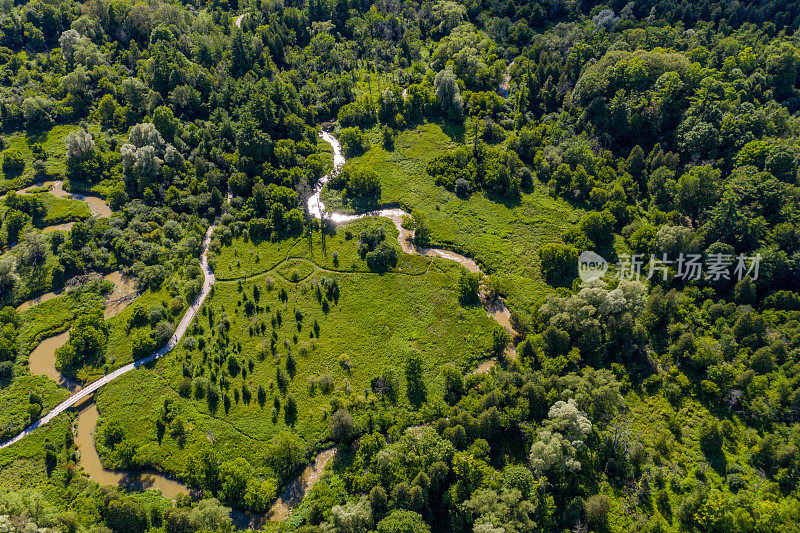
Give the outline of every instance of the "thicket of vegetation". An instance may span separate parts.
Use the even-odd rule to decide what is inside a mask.
[[[70,328],[70,340],[56,355],[58,369],[84,380],[151,353],[169,338],[179,317],[200,292],[203,278],[198,258],[203,232],[216,219],[209,258],[221,281],[179,348],[156,366],[113,383],[99,395],[98,450],[109,467],[162,469],[204,492],[198,502],[98,487],[77,472],[78,457],[66,416],[0,453],[0,527],[108,528],[114,531],[187,531],[228,527],[228,506],[262,513],[314,452],[335,444],[339,455],[282,529],[314,531],[790,531],[797,527],[800,472],[800,236],[798,232],[800,11],[796,2],[456,2],[261,1],[247,3],[34,2],[5,4],[0,20],[0,117],[2,164],[0,219],[0,387],[2,436],[11,436],[67,394],[26,369],[30,350],[46,335]],[[305,200],[332,163],[317,130],[331,121],[350,161],[330,183],[332,204],[356,211],[371,210],[406,186],[420,203],[404,222],[420,244],[448,243],[479,259],[489,276],[483,280],[435,260],[401,254],[391,223],[362,222],[336,229],[308,217]],[[687,280],[671,269],[642,281],[606,279],[583,287],[576,279],[576,257],[589,248],[613,261],[625,254],[649,254],[761,255],[757,277]],[[12,307],[43,293],[75,285],[85,274],[121,270],[135,276],[143,296],[119,317],[106,322],[98,310],[108,286],[94,284],[18,313]],[[478,288],[506,299],[515,331],[516,356],[504,356],[505,330],[488,327]],[[114,213],[96,218],[70,200],[22,187],[59,179],[66,190],[102,195]],[[489,220],[487,234],[464,238],[464,216]],[[469,374],[477,362],[493,354],[502,360],[490,373]],[[546,204],[542,233],[518,232]],[[70,221],[69,230],[41,232],[47,225]],[[374,162],[393,157],[395,174]]]

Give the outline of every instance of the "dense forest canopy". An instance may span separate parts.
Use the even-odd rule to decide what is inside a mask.
[[[266,531],[341,532],[705,531],[733,532],[798,531],[800,511],[800,1],[507,1],[221,0],[206,2],[107,0],[3,1],[0,11],[0,246],[0,442],[13,437],[69,395],[65,389],[28,367],[40,341],[69,330],[51,363],[66,382],[84,385],[163,347],[204,288],[203,235],[213,224],[207,258],[218,282],[173,353],[95,396],[101,419],[92,445],[108,468],[166,473],[194,492],[171,500],[156,492],[98,485],[84,470],[72,410],[0,453],[0,530],[181,532],[231,529],[231,517],[264,516],[316,453],[336,446],[335,458],[286,520],[261,524]],[[759,257],[758,269],[741,276],[685,278],[673,267],[635,281],[608,276],[587,284],[578,279],[578,256],[591,249],[612,263],[638,255],[646,274],[661,256]],[[348,214],[403,208],[402,224],[373,216],[339,226],[308,211],[312,193]],[[442,259],[412,255],[395,243],[402,228],[418,247],[437,246],[474,258],[482,273],[470,273]],[[134,303],[118,316],[103,315],[117,271],[135,280]],[[334,165],[320,129],[333,132],[349,162],[319,191]],[[509,308],[509,331],[487,319],[482,305]]]

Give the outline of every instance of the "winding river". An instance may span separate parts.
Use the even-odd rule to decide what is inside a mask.
[[[289,483],[277,500],[272,506],[268,512],[267,519],[271,521],[280,522],[285,521],[291,514],[293,508],[301,502],[308,491],[321,477],[328,462],[334,458],[336,454],[336,448],[329,448],[319,453],[314,460],[304,469],[302,473]]]
[[[56,350],[65,345],[69,339],[69,330],[43,340],[31,353],[29,357],[29,370],[32,375],[43,375],[54,381],[71,392],[75,392],[80,388],[79,384],[62,375],[56,368],[56,359],[55,354]]]
[[[158,351],[143,359],[130,363],[83,387],[68,380],[55,370],[53,355],[56,349],[68,341],[68,332],[46,339],[31,355],[31,373],[47,375],[72,392],[68,398],[16,436],[0,445],[0,449],[12,445],[68,409],[82,403],[101,387],[125,373],[147,364],[169,352],[178,344],[210,291],[215,279],[207,260],[207,251],[214,225],[208,228],[203,240],[201,258],[204,281],[201,293],[186,312],[168,343]],[[321,198],[321,191],[332,175],[340,171],[345,162],[340,143],[334,136],[323,130],[319,135],[332,146],[334,167],[330,174],[320,179],[307,203],[309,213],[316,218],[330,220],[337,225],[368,216],[388,217],[398,229],[401,248],[407,253],[440,257],[457,262],[472,272],[481,272],[475,260],[445,249],[418,247],[412,243],[413,233],[402,227],[402,219],[408,214],[400,209],[382,209],[361,214],[327,213]],[[83,408],[77,418],[77,442],[82,454],[81,464],[96,481],[103,484],[126,484],[132,488],[159,488],[168,498],[187,491],[186,485],[155,473],[131,473],[110,471],[103,467],[94,445],[94,436],[98,415],[97,409],[93,402]],[[286,520],[293,508],[321,476],[327,463],[336,456],[336,450],[332,448],[320,452],[312,463],[294,480],[285,489],[268,513],[268,519],[276,521]],[[487,312],[513,334],[508,311],[501,300],[491,301],[482,294],[482,301]],[[484,372],[489,370],[493,364],[486,362],[475,371]],[[59,181],[53,184],[54,195],[63,192]],[[108,216],[99,209],[90,205],[95,216]],[[88,203],[88,197],[78,197]],[[48,299],[43,295],[39,301]],[[114,283],[123,282],[121,278]]]
[[[454,261],[460,264],[472,273],[483,273],[475,261],[465,256],[446,249],[420,247],[412,243],[413,232],[402,227],[403,216],[410,216],[400,208],[381,209],[360,214],[328,213],[321,199],[322,190],[332,177],[339,172],[346,161],[339,141],[329,132],[322,130],[319,134],[323,140],[332,146],[333,154],[333,171],[319,180],[307,202],[308,212],[315,218],[329,220],[336,224],[346,223],[361,218],[371,216],[386,217],[393,222],[399,233],[398,238],[402,250],[407,253],[429,256],[435,256]],[[493,300],[487,297],[486,293],[481,293],[481,301],[488,314],[500,323],[513,337],[515,333],[510,321],[510,313],[501,299]],[[507,355],[513,356],[513,350],[509,347],[506,351]],[[481,368],[488,370],[492,366],[485,363]]]
[[[66,192],[63,188],[63,182],[59,180],[57,181],[49,181],[39,182],[24,188],[17,191],[17,194],[33,194],[36,188],[39,193],[39,189],[46,188],[48,193],[60,198],[74,199],[82,201],[87,204],[92,215],[100,218],[109,217],[112,211],[109,205],[99,197]],[[47,233],[58,231],[69,231],[76,223],[72,221],[48,226],[41,228],[42,232]],[[4,193],[0,198],[1,202],[7,196]],[[16,242],[9,247],[12,248],[16,246]]]
[[[38,182],[33,185],[24,188],[18,191],[18,194],[31,194],[36,189],[37,191],[43,188],[47,188],[48,193],[59,198],[72,199],[78,200],[86,203],[92,215],[101,218],[105,218],[111,216],[112,211],[107,202],[97,196],[85,195],[67,192],[63,188],[63,181],[62,180],[50,181]],[[46,233],[54,231],[69,231],[75,222],[64,223],[45,227],[41,230]]]
[[[136,294],[136,283],[135,279],[124,276],[121,271],[115,271],[103,276],[104,280],[110,281],[114,284],[114,288],[108,296],[104,315],[107,320],[118,314],[128,306]],[[51,291],[32,298],[18,305],[15,309],[20,313],[34,306],[61,295],[66,291],[71,290],[62,288],[56,291]]]
[[[63,189],[63,181],[58,180],[56,181],[49,181],[41,182],[21,190],[20,193],[27,193],[34,188],[49,187],[49,193],[57,197],[62,198],[80,200],[87,204],[92,214],[97,217],[103,218],[111,216],[112,211],[109,205],[105,201],[98,197],[94,196],[68,192]]]
[[[154,472],[146,471],[118,471],[105,468],[95,447],[95,435],[99,413],[95,403],[91,401],[81,409],[76,419],[76,434],[75,441],[80,451],[80,465],[92,479],[101,485],[110,485],[123,487],[132,490],[160,490],[163,496],[172,499],[176,498],[179,494],[189,494],[189,488],[183,483]]]
[[[49,420],[69,404],[80,408],[76,421],[76,443],[80,452],[80,465],[92,479],[103,485],[115,485],[137,490],[158,489],[167,497],[173,498],[180,494],[188,494],[189,490],[184,484],[155,472],[143,471],[128,472],[105,469],[95,447],[94,437],[99,413],[90,394],[110,379],[93,383],[89,394],[77,394],[83,390],[80,385],[61,374],[56,368],[55,352],[69,340],[69,330],[42,340],[29,356],[29,370],[32,375],[44,375],[74,394],[44,418],[10,441],[2,444],[0,448],[9,445]],[[114,288],[107,298],[104,314],[106,320],[114,317],[127,307],[136,295],[136,280],[125,276],[119,270],[105,275],[103,279],[113,282]],[[49,193],[61,198],[72,198],[85,202],[95,217],[108,217],[112,212],[108,204],[99,197],[67,193],[61,181],[40,182],[20,190],[18,194],[29,194],[36,188],[49,187]],[[46,293],[25,302],[16,308],[19,312],[63,294],[64,289]],[[190,317],[185,316],[181,323],[185,328],[176,331],[179,340],[200,304],[196,303]],[[73,222],[43,228],[44,232],[71,229]],[[203,299],[214,281],[206,276]],[[204,275],[209,272],[204,249],[201,259],[204,266]],[[209,228],[203,245],[207,246],[213,228]],[[131,368],[144,364],[137,361]]]

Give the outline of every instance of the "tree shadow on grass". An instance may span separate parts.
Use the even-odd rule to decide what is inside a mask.
[[[354,197],[349,199],[349,204],[354,211],[359,214],[377,210],[380,206],[380,195],[372,195],[374,196],[360,197]]]
[[[42,144],[46,142],[51,129],[52,128],[48,127],[46,128],[30,130],[26,131],[25,136],[26,142],[28,146],[32,146],[32,145],[37,143]]]
[[[393,139],[391,142],[387,143],[388,142],[383,142],[381,143],[381,147],[387,152],[391,153],[395,151],[395,142]]]
[[[149,370],[153,370],[155,367],[157,363],[156,359],[149,361],[143,365],[142,366],[147,369]]]
[[[3,170],[2,173],[5,180],[15,183],[12,188],[21,188],[27,185],[26,181],[22,179],[25,168],[23,168]]]
[[[453,141],[460,144],[463,144],[465,140],[465,132],[463,124],[453,122],[445,120],[441,120],[443,121],[438,122],[441,127],[443,132]]]
[[[716,449],[701,445],[701,449],[708,463],[716,472],[722,476],[725,476],[727,469],[727,460],[723,451],[722,448]]]
[[[510,209],[517,207],[521,205],[521,195],[510,197],[492,192],[486,192],[486,197],[493,202],[502,205],[507,208]]]

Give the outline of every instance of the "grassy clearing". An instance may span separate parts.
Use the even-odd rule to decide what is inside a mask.
[[[391,221],[383,218],[372,217],[357,220],[334,229],[334,234],[325,236],[324,244],[320,232],[314,233],[311,239],[306,236],[274,242],[264,241],[257,242],[236,238],[231,246],[223,247],[214,259],[216,279],[224,281],[246,277],[271,271],[288,259],[294,258],[305,259],[314,263],[322,269],[343,272],[369,272],[366,262],[360,257],[358,250],[360,233],[370,228],[382,227],[386,236],[385,241],[396,248],[400,252],[397,230]],[[422,274],[427,268],[428,260],[420,257],[400,254],[396,271],[411,274]],[[284,272],[285,268],[281,267],[277,273],[288,279]]]
[[[523,194],[518,203],[503,202],[479,192],[464,200],[441,187],[436,186],[425,170],[428,162],[438,155],[454,148],[462,141],[463,131],[453,126],[428,123],[399,133],[391,150],[384,149],[378,139],[377,133],[373,131],[373,147],[363,155],[352,159],[352,164],[375,170],[381,179],[383,204],[399,203],[407,210],[419,210],[427,214],[433,240],[437,244],[472,257],[488,272],[497,274],[507,293],[511,307],[528,309],[539,301],[549,289],[541,278],[538,250],[542,244],[559,240],[561,233],[580,218],[580,213],[562,200],[551,197],[543,184],[536,183],[533,193]]]
[[[42,200],[45,210],[44,217],[33,219],[33,225],[41,229],[45,227],[72,221],[84,220],[89,218],[93,215],[87,204],[83,201],[75,199],[58,197],[46,192],[36,193],[36,197]],[[0,205],[0,217],[3,217],[8,209],[3,201]]]
[[[298,282],[307,278],[316,270],[315,265],[309,262],[299,259],[289,259],[276,268],[277,272],[285,279],[292,282]]]
[[[154,364],[155,372],[137,370],[111,383],[96,395],[102,426],[113,421],[122,424],[127,438],[136,446],[135,464],[160,468],[180,477],[189,454],[211,441],[223,457],[243,456],[260,466],[265,443],[280,430],[291,426],[312,445],[326,439],[332,396],[308,385],[324,374],[330,374],[336,393],[360,395],[369,388],[370,380],[391,367],[401,376],[405,358],[411,351],[421,354],[431,395],[440,392],[439,374],[443,363],[452,362],[471,369],[487,352],[493,322],[480,307],[464,308],[458,304],[455,289],[460,270],[453,262],[415,258],[430,262],[430,269],[411,275],[404,273],[332,272],[316,271],[298,284],[267,273],[239,283],[219,281],[188,334],[206,348],[187,349],[183,344]],[[183,446],[168,429],[159,438],[156,423],[164,397],[176,399],[185,430]],[[337,280],[340,288],[339,302],[331,301],[327,314],[316,295],[315,284],[323,277]],[[195,385],[210,382],[223,383],[216,409],[206,398],[194,395]],[[295,362],[295,373],[288,382],[285,396],[281,391],[277,377],[278,369],[289,378],[292,374],[288,361],[290,352]],[[351,242],[342,239],[340,249],[331,238],[326,244],[330,257],[335,250],[342,258]],[[289,395],[297,402],[297,420],[286,420],[286,406]],[[192,398],[179,397],[182,382],[192,383]],[[275,355],[271,352],[272,319],[276,319]],[[110,450],[100,450],[110,465],[115,459]],[[265,392],[263,407],[259,402],[259,385]],[[228,333],[221,333],[220,324],[230,322]],[[317,323],[320,336],[311,335]],[[257,307],[248,314],[248,302]],[[296,310],[303,316],[298,323]],[[286,302],[280,299],[285,290]]]
[[[20,188],[33,182],[33,168],[34,156],[31,148],[35,143],[40,143],[44,149],[47,174],[51,176],[63,176],[66,169],[65,159],[66,153],[64,140],[68,134],[78,129],[78,125],[57,125],[50,130],[37,136],[30,136],[20,132],[5,136],[6,145],[5,149],[16,149],[23,157],[26,164],[25,170],[19,175],[5,175],[0,169],[0,191],[4,192],[8,190]],[[90,128],[95,133],[100,130],[98,126],[94,125]]]
[[[26,489],[35,489],[41,491],[54,503],[53,498],[63,497],[63,485],[60,490],[55,490],[47,483],[48,477],[45,465],[45,441],[48,440],[57,446],[62,448],[70,426],[70,419],[66,416],[61,416],[42,428],[23,439],[12,447],[0,450],[0,485],[9,490]],[[63,466],[53,473],[53,477],[63,476]]]
[[[241,238],[235,238],[231,246],[224,247],[215,255],[210,254],[209,262],[214,270],[215,275],[218,280],[228,280],[260,273],[271,270],[289,257],[294,247],[301,246],[305,239],[301,238],[284,239],[276,242],[264,241],[245,241]]]
[[[48,193],[41,193],[36,196],[42,199],[46,210],[46,214],[40,222],[44,225],[52,225],[70,221],[83,220],[91,217],[92,214],[87,204],[81,200],[66,198],[60,198]]]
[[[35,376],[25,373],[15,377],[9,386],[0,389],[0,405],[4,405],[0,417],[0,441],[4,441],[16,435],[32,422],[48,412],[57,404],[67,398],[69,394],[67,390],[60,387],[53,381],[43,376]]]

